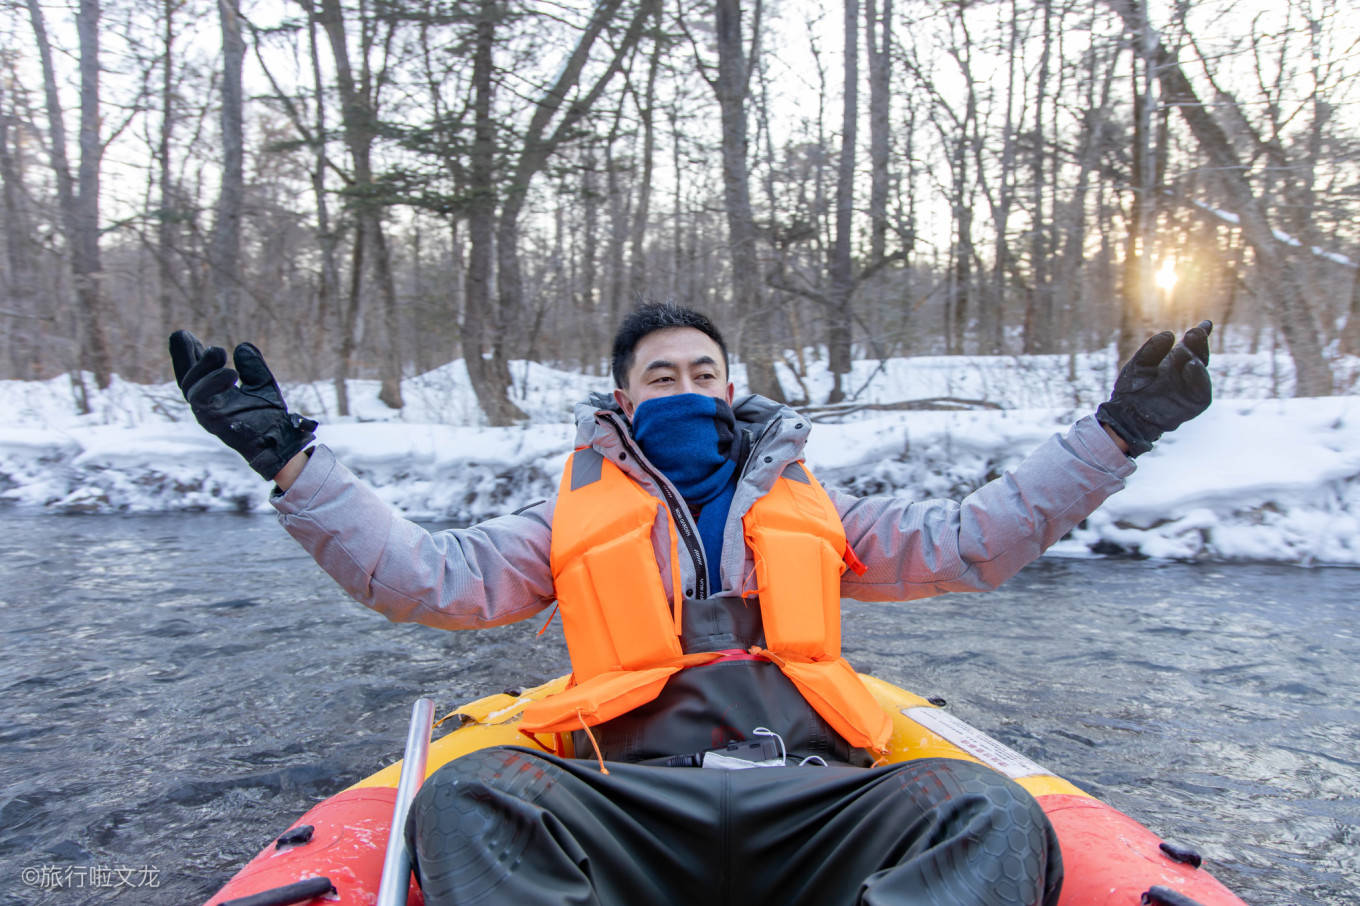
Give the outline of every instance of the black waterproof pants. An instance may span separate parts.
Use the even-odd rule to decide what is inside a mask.
[[[427,904],[654,906],[661,903],[697,906],[839,906],[843,904],[935,904],[953,906],[1054,906],[1063,873],[1056,836],[1038,804],[1018,785],[977,764],[949,759],[927,759],[872,769],[843,766],[774,767],[734,771],[612,763],[606,776],[595,762],[557,758],[528,749],[496,748],[473,752],[446,765],[429,778],[414,801],[406,832]]]

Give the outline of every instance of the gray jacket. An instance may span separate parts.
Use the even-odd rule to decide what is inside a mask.
[[[284,527],[352,597],[395,621],[413,621],[446,629],[470,629],[506,624],[534,615],[556,600],[549,561],[554,501],[547,500],[467,528],[431,532],[399,516],[340,463],[326,446],[318,446],[294,485],[271,498]],[[1018,466],[960,500],[909,501],[893,496],[856,497],[827,488],[843,522],[849,544],[867,569],[862,576],[847,571],[842,578],[843,596],[866,601],[904,601],[946,592],[991,590],[1031,562],[1119,489],[1135,467],[1091,416],[1043,443]],[[731,505],[720,564],[722,590],[706,590],[710,596],[754,591],[754,568],[743,538],[741,517],[791,463],[800,459],[811,423],[793,410],[757,396],[746,396],[733,405],[740,427],[749,432],[750,451]],[[590,446],[615,463],[661,501],[681,499],[672,485],[644,459],[629,435],[622,414],[599,398],[577,407],[577,447]],[[687,597],[704,597],[706,579],[698,533],[685,506],[674,507],[684,541],[680,555],[681,586]],[[671,587],[668,524],[660,510],[652,538],[666,589]]]

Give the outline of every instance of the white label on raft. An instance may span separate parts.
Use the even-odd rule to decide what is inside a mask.
[[[957,746],[987,765],[1013,779],[1035,775],[1048,775],[1052,772],[954,716],[936,707],[919,706],[902,709],[902,713],[927,729]]]

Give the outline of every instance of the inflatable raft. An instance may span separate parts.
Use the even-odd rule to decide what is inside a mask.
[[[1164,841],[1144,826],[921,697],[866,675],[864,682],[893,719],[890,762],[926,757],[952,757],[980,762],[1016,780],[1036,797],[1058,832],[1066,874],[1059,906],[1094,906],[1098,904],[1162,904],[1166,906],[1243,906],[1243,902],[1202,868],[1198,853]],[[292,903],[368,906],[376,902],[401,768],[400,761],[319,803],[270,843],[214,896],[206,906],[257,906]],[[530,738],[518,728],[521,712],[529,702],[565,687],[565,677],[532,689],[492,695],[459,708],[439,723],[454,722],[457,727],[429,745],[425,775],[469,751],[496,745],[540,745],[551,750],[556,740]],[[407,906],[424,903],[413,878],[408,885]]]

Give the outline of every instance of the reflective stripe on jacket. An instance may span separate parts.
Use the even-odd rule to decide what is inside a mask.
[[[678,542],[674,516],[666,506],[596,450],[584,448],[571,456],[562,476],[552,528],[551,566],[575,681],[569,690],[527,707],[522,724],[527,731],[562,732],[609,721],[655,699],[671,676],[681,669],[718,659],[718,652],[684,652],[680,642],[683,596],[677,584],[667,590],[652,542],[653,524],[665,518],[670,540],[670,577],[678,577]],[[761,653],[776,663],[813,708],[852,745],[882,752],[892,724],[840,653],[840,580],[848,554],[844,529],[832,500],[801,463],[792,462],[742,517],[743,534],[754,563],[756,587],[767,646]]]

